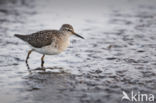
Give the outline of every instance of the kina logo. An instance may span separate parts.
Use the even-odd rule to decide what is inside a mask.
[[[145,102],[143,101],[148,102],[154,102],[155,99],[154,94],[140,93],[139,91],[137,92],[131,91],[130,95],[129,95],[124,91],[122,91],[122,96],[121,101],[128,100],[126,101],[139,102]]]

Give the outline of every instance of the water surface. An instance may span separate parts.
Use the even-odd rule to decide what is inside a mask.
[[[1,71],[0,80],[0,101],[3,103],[121,103],[122,91],[126,91],[128,93],[133,90],[156,95],[156,28],[156,17],[155,8],[156,2],[153,0],[148,1],[146,0],[118,0],[118,3],[114,0],[98,0],[74,1],[70,0],[66,2],[60,0],[56,1],[48,0],[8,0],[4,1],[0,1],[0,73]],[[79,33],[87,39],[83,40],[75,37],[71,37],[71,46],[63,53],[56,56],[45,56],[45,63],[46,71],[40,70],[40,57],[43,56],[35,52],[30,56],[29,63],[29,71],[25,63],[25,59],[29,48],[26,43],[14,37],[15,33],[27,34],[41,30],[48,29],[59,29],[62,24],[65,23],[72,24],[76,32]]]

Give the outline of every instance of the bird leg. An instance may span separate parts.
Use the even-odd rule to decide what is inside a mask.
[[[30,50],[27,55],[26,59],[26,63],[28,63],[28,60],[30,55],[33,50]]]
[[[45,66],[44,65],[44,60],[45,54],[43,54],[43,56],[41,58],[41,67]]]

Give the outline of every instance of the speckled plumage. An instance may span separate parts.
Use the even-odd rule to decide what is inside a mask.
[[[31,45],[31,46],[36,48],[40,48],[44,46],[50,45],[51,43],[55,41],[55,39],[59,39],[61,35],[61,32],[57,30],[45,30],[41,31],[38,32],[34,33],[33,33],[29,35],[22,35],[16,34],[15,36],[23,40]]]
[[[69,43],[69,38],[71,35],[75,35],[83,39],[83,37],[75,33],[73,27],[69,24],[65,24],[58,30],[45,30],[34,33],[27,35],[25,35],[15,34],[15,36],[21,39],[29,44],[32,48],[30,52],[28,54],[26,61],[26,63],[28,59],[31,52],[31,51],[35,51],[40,53],[43,54],[43,57],[41,58],[44,58],[44,55],[52,55],[58,54],[65,50],[68,47]]]

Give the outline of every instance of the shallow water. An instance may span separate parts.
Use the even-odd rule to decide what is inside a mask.
[[[156,2],[153,0],[148,1],[146,0],[120,0],[116,2],[112,0],[102,0],[78,1],[70,1],[61,3],[61,0],[56,1],[48,0],[7,0],[5,1],[0,1],[0,73],[1,71],[0,80],[0,101],[3,103],[75,103],[121,103],[122,91],[126,91],[128,93],[133,90],[156,95],[156,28],[156,6],[155,8]],[[58,29],[64,23],[72,24],[76,31],[86,38],[85,41],[75,37],[71,37],[71,45],[64,53],[54,56],[45,56],[45,63],[46,71],[40,70],[40,54],[34,52],[30,57],[29,62],[29,69],[25,62],[25,58],[29,49],[29,47],[24,42],[13,36],[16,33],[27,34],[45,29]]]

